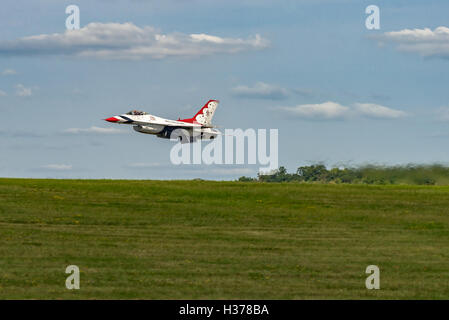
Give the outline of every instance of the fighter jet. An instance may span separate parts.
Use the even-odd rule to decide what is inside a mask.
[[[103,120],[110,122],[121,124],[127,124],[132,125],[135,131],[142,133],[155,135],[160,138],[180,140],[183,143],[195,142],[199,139],[204,140],[212,140],[218,135],[222,133],[211,124],[211,122],[219,102],[218,100],[210,100],[191,118],[186,119],[170,120],[155,116],[142,111],[134,110],[124,114],[111,117]]]

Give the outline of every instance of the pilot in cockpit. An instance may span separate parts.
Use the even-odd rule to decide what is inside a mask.
[[[131,111],[126,114],[129,115],[146,115],[146,113],[142,111],[134,110]]]

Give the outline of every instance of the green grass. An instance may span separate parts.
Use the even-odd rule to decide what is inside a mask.
[[[449,187],[435,186],[392,186],[255,183],[188,181],[29,180],[21,179],[0,179],[0,299],[95,299],[99,298],[132,299],[387,299],[449,299]],[[65,267],[73,263],[81,268],[81,290],[65,289]],[[366,267],[372,264],[379,265],[381,272],[381,290],[365,289]]]

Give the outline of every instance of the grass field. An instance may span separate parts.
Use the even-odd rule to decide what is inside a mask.
[[[58,299],[105,298],[128,299],[331,299],[402,299],[449,299],[449,187],[433,186],[389,186],[253,183],[189,181],[28,180],[22,179],[0,179],[0,299]],[[65,289],[65,267],[72,264],[79,266],[81,273],[81,290]],[[381,290],[365,289],[366,267],[372,264],[380,266]]]

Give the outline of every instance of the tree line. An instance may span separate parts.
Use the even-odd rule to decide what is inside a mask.
[[[324,164],[316,164],[308,166],[301,166],[293,173],[288,173],[286,168],[282,166],[278,169],[268,174],[260,174],[255,178],[241,176],[237,181],[248,182],[254,181],[261,182],[296,182],[319,183],[336,183],[359,184],[405,184],[428,185],[449,185],[449,167],[440,164],[424,165],[384,166],[369,165],[365,166],[344,168],[336,167],[328,169]]]

